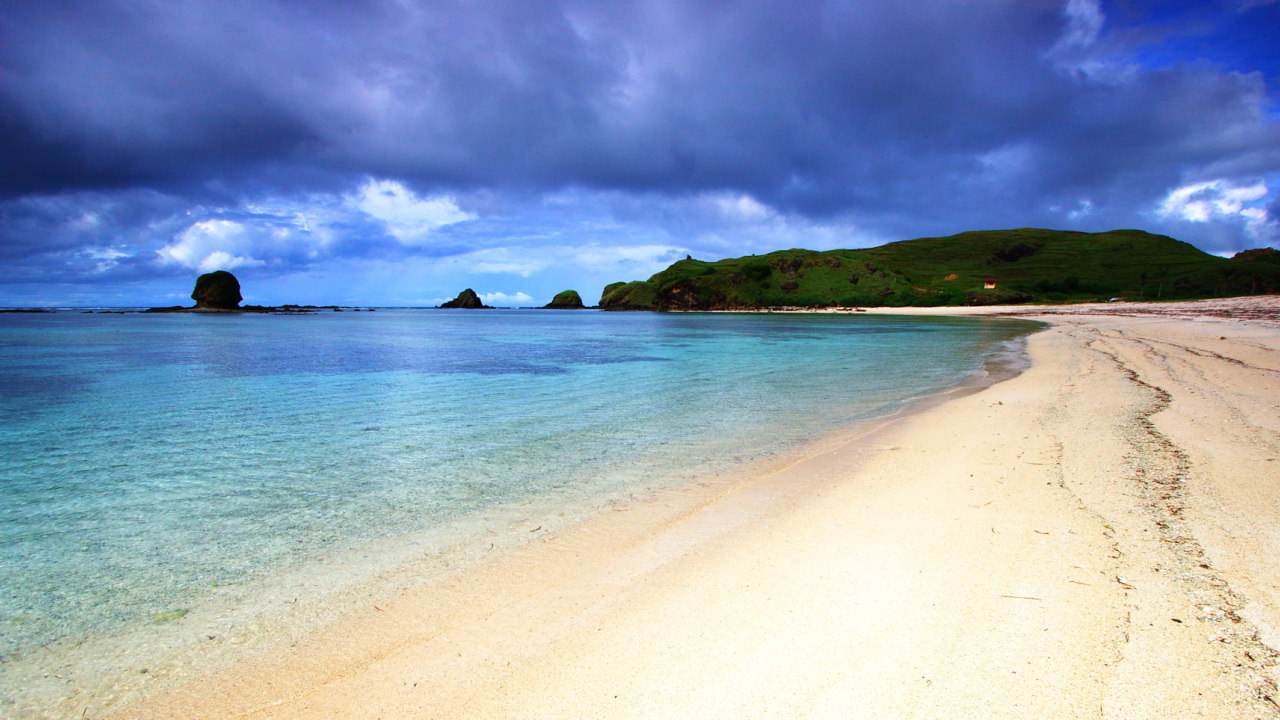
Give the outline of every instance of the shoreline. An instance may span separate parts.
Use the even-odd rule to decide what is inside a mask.
[[[151,622],[142,621],[90,636],[67,633],[47,644],[2,658],[6,690],[0,694],[0,718],[13,711],[22,717],[97,717],[256,654],[273,651],[309,634],[322,632],[337,619],[382,603],[405,588],[442,583],[463,568],[634,502],[704,503],[730,485],[764,474],[852,431],[894,421],[996,381],[990,376],[1016,373],[1017,349],[1025,345],[1025,337],[992,346],[963,378],[957,375],[952,386],[917,389],[918,394],[883,406],[873,415],[860,412],[791,443],[795,430],[781,432],[787,443],[766,451],[755,445],[722,446],[697,470],[687,461],[639,487],[601,487],[587,493],[569,485],[563,493],[526,499],[481,511],[428,530],[371,540],[277,572],[212,587],[195,600],[161,605]]]
[[[1274,532],[1280,500],[1260,479],[1276,478],[1274,433],[1280,327],[1270,321],[1222,322],[1190,307],[1185,318],[1047,315],[1056,326],[1029,339],[1033,367],[1011,380],[825,447],[766,476],[749,478],[683,508],[642,499],[617,513],[649,513],[650,530],[603,516],[532,543],[435,591],[404,595],[282,655],[264,656],[116,717],[524,717],[752,716],[1123,717],[1275,717],[1275,636],[1280,623]]]
[[[410,590],[296,642],[144,701],[111,717],[437,717],[872,716],[1025,717],[1276,716],[1274,651],[1280,632],[1280,555],[1273,546],[1280,494],[1251,480],[1279,478],[1274,418],[1265,417],[1280,393],[1280,325],[1266,318],[1226,323],[1193,306],[1181,318],[1034,314],[1056,326],[1029,339],[1033,366],[1016,378],[856,432],[826,439],[766,468],[629,502],[482,563],[440,585]],[[1253,314],[1280,314],[1274,297]],[[971,308],[972,314],[997,314],[1011,309]]]

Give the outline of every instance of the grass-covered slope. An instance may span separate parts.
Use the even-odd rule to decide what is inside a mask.
[[[565,290],[555,295],[551,302],[543,308],[545,309],[584,309],[585,306],[578,292],[574,290]]]
[[[1243,257],[1226,261],[1171,238],[1135,230],[1088,233],[1034,229],[970,232],[943,238],[927,238],[898,242],[871,249],[826,251],[790,250],[713,262],[684,259],[647,280],[606,286],[600,305],[606,309],[740,309],[797,306],[960,305],[1053,301],[1103,300],[1116,296],[1149,300],[1253,294],[1280,290],[1280,266],[1266,258]],[[995,279],[996,289],[984,289],[986,279]]]

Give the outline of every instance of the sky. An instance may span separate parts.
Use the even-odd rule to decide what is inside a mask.
[[[1090,231],[1136,228],[1172,236],[1218,255],[1280,244],[1280,8],[1278,0],[786,0],[511,0],[0,0],[0,306],[144,306],[186,304],[198,274],[222,268],[239,277],[246,302],[395,306],[440,304],[470,286],[491,305],[540,306],[561,290],[576,289],[590,305],[608,282],[644,279],[687,255],[706,261],[789,248],[853,248],[972,230],[1036,227]]]

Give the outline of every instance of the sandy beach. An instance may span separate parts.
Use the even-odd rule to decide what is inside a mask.
[[[436,584],[411,586],[317,632],[288,640],[195,682],[178,683],[112,715],[117,718],[1224,718],[1280,717],[1275,650],[1280,647],[1280,297],[1176,304],[962,309],[953,312],[1015,314],[1053,323],[1030,340],[1031,368],[1015,378],[896,420],[822,439],[790,457],[634,502],[478,562]]]

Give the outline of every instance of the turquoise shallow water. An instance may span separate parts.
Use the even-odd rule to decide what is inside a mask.
[[[781,450],[845,423],[892,413],[910,400],[956,386],[1038,326],[1021,321],[841,315],[677,314],[529,311],[385,311],[295,316],[0,314],[0,657],[17,658],[48,642],[73,642],[148,621],[158,613],[198,604],[209,588],[262,578],[375,540],[422,531],[488,508],[554,492],[576,496],[663,485]]]

